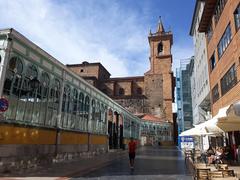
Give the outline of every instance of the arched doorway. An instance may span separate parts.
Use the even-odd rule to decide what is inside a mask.
[[[123,117],[120,113],[119,118],[119,136],[120,134],[119,140],[119,144],[120,148],[122,148],[123,150],[124,146],[124,142],[122,141],[124,141],[123,136]]]
[[[114,149],[117,149],[119,144],[119,140],[118,136],[119,132],[119,127],[118,129],[119,125],[118,127],[119,123],[119,115],[115,110],[113,120],[113,143]]]
[[[108,131],[109,145],[109,149],[113,149],[113,111],[110,109],[109,109],[107,114],[108,126]]]

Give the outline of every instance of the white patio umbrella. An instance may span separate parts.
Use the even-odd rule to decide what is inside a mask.
[[[219,118],[226,117],[226,113],[229,106],[223,108],[221,108],[216,116],[215,116],[211,119],[203,123],[196,125],[195,126],[195,127],[186,131],[182,132],[179,136],[194,136],[211,135],[219,135],[223,133],[225,131],[218,126],[217,127],[218,120]]]
[[[227,112],[227,116],[223,117],[218,119],[217,126],[221,128],[222,130],[226,132],[233,131],[240,131],[240,101],[236,103],[231,105],[228,109]]]
[[[197,126],[193,128],[192,128],[181,133],[179,136],[199,136],[213,134],[208,132],[207,132],[205,128],[202,128],[198,126]]]
[[[210,134],[220,134],[224,132],[222,129],[217,126],[218,118],[216,117],[213,118],[205,122],[198,125],[198,128],[205,129],[206,132]]]
[[[218,134],[222,134],[224,131],[225,133],[224,128],[223,130],[221,126],[219,126],[219,119],[222,118],[226,117],[227,115],[227,111],[229,107],[230,106],[226,106],[226,107],[219,109],[219,110],[218,114],[211,119],[205,122],[198,125],[200,128],[204,128],[208,133],[215,134],[215,135]]]
[[[179,136],[192,136],[211,135],[216,135],[216,136],[220,135],[225,132],[234,131],[240,131],[240,102],[238,102],[234,104],[230,106],[230,105],[220,109],[217,115],[215,116],[211,119],[205,122],[198,125],[195,125],[195,127],[181,133]]]

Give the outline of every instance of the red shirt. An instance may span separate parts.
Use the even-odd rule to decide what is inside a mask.
[[[136,147],[136,142],[134,141],[130,141],[128,145],[129,153],[135,153]]]

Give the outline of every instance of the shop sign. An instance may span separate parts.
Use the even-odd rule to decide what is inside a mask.
[[[181,149],[193,149],[194,147],[194,141],[193,137],[189,136],[183,136],[178,138],[180,138]]]

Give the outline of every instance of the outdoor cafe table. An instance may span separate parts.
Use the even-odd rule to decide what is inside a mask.
[[[199,173],[197,173],[200,169],[200,171],[205,170],[213,172],[216,171],[223,171],[218,169],[214,166],[216,165],[211,164],[209,165],[202,163],[197,163],[195,164],[194,165],[195,169],[197,174],[196,175],[199,176],[197,175]],[[224,179],[227,180],[235,180],[239,178],[233,177],[225,177],[223,178],[212,178],[218,180]],[[228,169],[231,170],[231,169],[232,168]]]
[[[225,177],[221,178],[212,178],[212,180],[238,180],[238,178],[236,177]]]
[[[203,163],[196,163],[198,164],[194,164],[196,170],[197,169],[210,169],[210,171],[215,171],[218,169],[213,165],[207,165]]]

